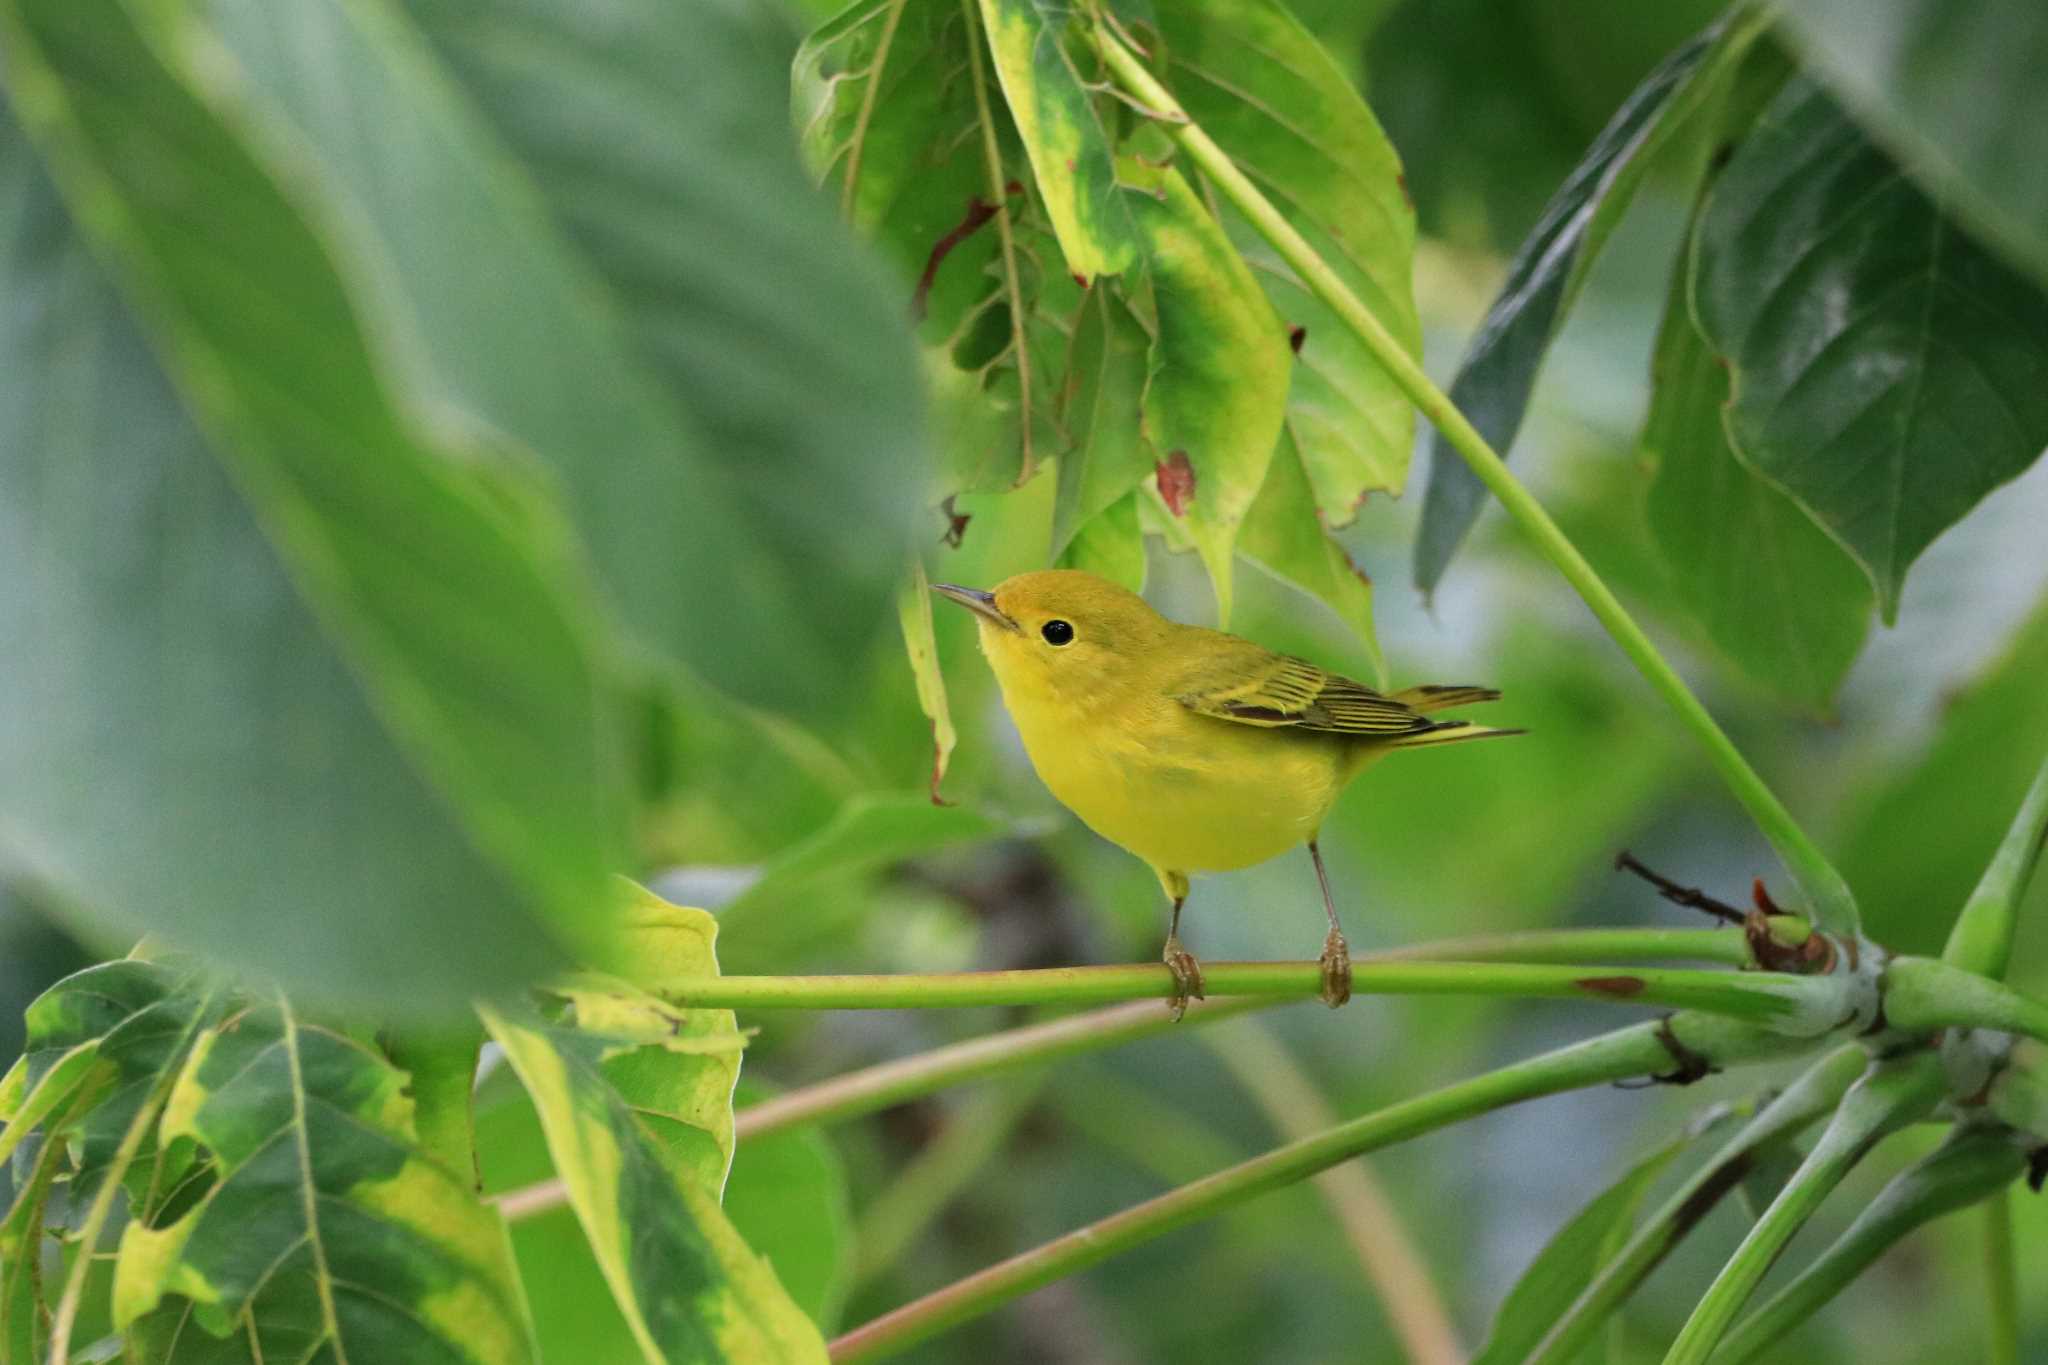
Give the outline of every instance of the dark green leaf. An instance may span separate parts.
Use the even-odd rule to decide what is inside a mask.
[[[1729,388],[1729,375],[1706,348],[1686,309],[1681,259],[1653,361],[1654,396],[1641,441],[1643,456],[1656,468],[1647,506],[1649,524],[1666,561],[1670,594],[1717,648],[1746,674],[1781,696],[1817,711],[1825,708],[1860,650],[1870,623],[1871,594],[1859,569],[1797,505],[1737,460],[1721,423]]]
[[[158,1128],[161,1143],[190,1138],[217,1166],[218,1180],[187,1214],[162,1226],[130,1222],[121,1240],[114,1291],[115,1317],[147,1359],[168,1362],[260,1362],[287,1358],[461,1363],[526,1362],[534,1358],[525,1311],[501,1224],[464,1180],[423,1155],[416,1146],[407,1076],[373,1053],[327,1030],[305,1026],[286,1009],[250,1008],[202,1036],[170,1096]]]
[[[1547,206],[1510,265],[1506,282],[1475,336],[1449,391],[1451,398],[1495,449],[1506,456],[1519,429],[1543,359],[1591,265],[1663,147],[1673,143],[1697,114],[1712,108],[1738,74],[1760,31],[1760,20],[1743,15],[1717,24],[1677,49],[1630,94]],[[1431,432],[1428,480],[1414,558],[1416,584],[1426,594],[1432,592],[1479,514],[1485,488],[1439,433]]]
[[[1371,658],[1376,681],[1384,682],[1385,663],[1378,646],[1372,618],[1372,585],[1341,545],[1319,525],[1314,493],[1290,420],[1267,473],[1265,483],[1246,518],[1238,543],[1239,552],[1271,573],[1330,605],[1356,634]]]
[[[1068,372],[1062,388],[1061,413],[1070,443],[1059,455],[1058,482],[1053,521],[1052,550],[1055,560],[1065,554],[1082,528],[1132,492],[1151,473],[1156,460],[1140,429],[1139,414],[1146,384],[1149,338],[1108,284],[1099,283],[1088,291],[1077,317],[1068,356]]]
[[[2048,85],[2040,77],[2048,62],[2048,24],[2038,0],[1791,0],[1780,8],[1816,70],[1928,190],[1948,203],[2011,261],[2048,285],[2048,179],[2032,171],[2048,161]]]
[[[384,392],[349,301],[316,237],[217,116],[193,97],[115,5],[23,0],[6,10],[10,83],[28,106],[105,247],[147,303],[160,348],[184,393],[174,395],[15,134],[1,137],[8,229],[0,254],[6,296],[42,303],[8,310],[0,366],[0,628],[22,661],[0,702],[0,793],[14,849],[63,900],[132,930],[140,925],[333,996],[370,994],[422,1004],[520,981],[554,961],[622,844],[615,761],[579,584],[539,506],[510,467],[477,477],[479,451],[423,437]],[[216,438],[223,469],[183,413],[182,396]]]
[[[1592,1280],[1627,1231],[1651,1185],[1695,1134],[1689,1132],[1655,1150],[1602,1192],[1552,1237],[1507,1295],[1495,1317],[1487,1340],[1473,1359],[1472,1365],[1519,1365]]]
[[[1722,174],[1698,224],[1692,292],[1695,313],[1710,345],[1731,364],[1734,399],[1727,423],[1738,456],[1812,514],[1861,564],[1873,582],[1885,620],[1894,619],[1907,567],[1926,546],[1995,487],[2022,472],[2048,444],[2048,296],[1977,246],[1866,137],[1823,89],[1802,77],[1782,91]]]

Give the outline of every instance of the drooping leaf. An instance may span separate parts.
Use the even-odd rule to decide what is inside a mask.
[[[2021,170],[2048,162],[2048,90],[2039,77],[2048,62],[2048,25],[2036,0],[1789,0],[1781,12],[1814,68],[1928,191],[1945,202],[2009,260],[2048,286],[2048,180]]]
[[[1720,652],[1750,677],[1781,696],[1817,711],[1825,708],[1861,648],[1872,616],[1869,586],[1856,566],[1799,507],[1734,457],[1721,421],[1730,379],[1701,340],[1686,305],[1681,257],[1653,359],[1653,397],[1641,441],[1642,456],[1656,469],[1647,504],[1648,521],[1667,566],[1669,593]]]
[[[130,1221],[121,1239],[114,1286],[115,1321],[146,1359],[165,1362],[312,1359],[490,1363],[533,1361],[530,1333],[502,1224],[464,1180],[421,1153],[416,1144],[407,1077],[376,1054],[334,1033],[302,1023],[287,1008],[257,1005],[202,1035],[169,1098],[158,1128],[162,1144],[190,1138],[216,1164],[217,1181],[188,1213],[157,1227]]]
[[[1036,182],[1069,270],[1087,283],[1128,270],[1142,255],[1147,234],[1134,217],[1134,201],[1121,184],[1115,146],[1069,44],[1068,24],[1074,8],[1060,0],[980,0],[980,9],[1002,91],[1035,174]]]
[[[882,270],[855,248],[807,180],[782,126],[756,115],[786,90],[770,28],[747,5],[570,7],[443,0],[275,6],[255,0],[207,0],[207,28],[237,63],[252,124],[312,152],[304,187],[326,222],[357,292],[419,404],[452,423],[506,433],[547,463],[612,606],[643,644],[756,705],[824,711],[831,696],[831,661],[864,644],[885,621],[898,556],[889,541],[907,532],[923,477],[912,346]],[[405,139],[362,137],[366,120],[402,123]]]
[[[387,393],[334,264],[273,179],[115,4],[19,0],[1,10],[9,81],[107,254],[143,301],[171,388],[13,130],[0,138],[9,228],[0,256],[7,296],[44,305],[10,309],[0,339],[0,626],[19,661],[0,696],[0,794],[14,850],[62,900],[130,930],[144,926],[332,997],[365,994],[424,1005],[529,978],[580,937],[584,906],[623,842],[613,740],[582,587],[543,508],[509,465],[478,474],[478,450],[423,435]]]
[[[1519,429],[1543,359],[1595,259],[1663,148],[1679,145],[1690,122],[1713,106],[1736,79],[1761,34],[1762,21],[1752,15],[1718,22],[1676,50],[1631,93],[1548,204],[1511,263],[1506,281],[1471,344],[1450,389],[1451,398],[1495,449],[1506,456]],[[1478,515],[1486,490],[1440,433],[1430,433],[1430,469],[1414,558],[1416,585],[1426,594],[1433,591]]]
[[[1495,1316],[1487,1340],[1474,1357],[1471,1365],[1519,1365],[1573,1303],[1627,1236],[1640,1205],[1654,1182],[1696,1134],[1689,1132],[1661,1146],[1634,1165],[1553,1235],[1508,1293]]]
[[[854,1246],[846,1170],[832,1142],[814,1125],[749,1136],[737,1153],[723,1204],[737,1231],[753,1246],[760,1248],[793,1298],[825,1332],[834,1330],[848,1287]],[[760,1088],[741,1085],[740,1102],[752,1103],[763,1096]]]
[[[899,597],[899,616],[906,649],[915,680],[920,708],[931,724],[934,752],[930,782],[930,798],[934,804],[943,804],[939,789],[950,757],[957,742],[957,733],[951,716],[944,679],[940,669],[933,621],[930,584],[921,560],[913,558],[910,576]]]
[[[1171,0],[1153,5],[1163,49],[1163,79],[1197,123],[1241,166],[1254,169],[1261,190],[1411,354],[1419,354],[1422,341],[1410,283],[1416,224],[1398,156],[1353,84],[1324,45],[1277,0]],[[1248,260],[1284,325],[1301,330],[1288,398],[1288,422],[1324,522],[1333,529],[1349,523],[1367,492],[1399,494],[1405,482],[1414,434],[1414,408],[1367,351],[1256,233],[1233,214],[1230,236]]]
[[[807,37],[795,61],[796,104],[809,160],[852,223],[895,261],[906,307],[940,364],[972,373],[974,403],[1001,409],[1001,419],[967,439],[952,431],[938,432],[945,492],[996,490],[1018,483],[1056,444],[1046,418],[1053,406],[1063,337],[1051,316],[1072,292],[1024,151],[1008,118],[972,6],[959,0],[866,0],[834,17]]]
[[[1376,681],[1385,682],[1385,661],[1379,649],[1372,619],[1372,584],[1337,541],[1324,532],[1317,519],[1314,494],[1290,421],[1283,433],[1263,487],[1246,518],[1238,544],[1239,552],[1276,576],[1329,604],[1358,636],[1371,658]]]
[[[644,1360],[653,1365],[674,1361],[823,1362],[826,1353],[816,1327],[785,1291],[769,1265],[746,1246],[721,1210],[715,1191],[704,1188],[692,1169],[675,1161],[651,1135],[603,1073],[601,1041],[574,1032],[521,1023],[487,1008],[485,1021],[533,1099],[553,1160],[585,1235]]]
[[[1945,702],[1935,737],[1918,757],[1891,767],[1851,805],[1841,864],[1864,909],[1868,932],[1903,952],[1937,954],[1952,920],[1986,867],[2048,748],[2048,708],[2041,705],[2041,679],[2048,676],[2048,601],[2041,603],[2002,656]]]
[[[1699,222],[1693,258],[1692,306],[1708,342],[1733,368],[1728,427],[1738,457],[1800,504],[1854,556],[1873,582],[1885,620],[1894,619],[1906,570],[1921,551],[1995,487],[2021,473],[2048,445],[2048,293],[1993,258],[1909,180],[1816,83],[1800,77],[1781,92],[1720,177]]]
[[[1147,574],[1147,553],[1138,492],[1132,491],[1087,522],[1082,523],[1054,566],[1083,569],[1117,582],[1135,592],[1143,589]]]
[[[1184,523],[1215,585],[1220,622],[1227,627],[1231,605],[1231,565],[1240,526],[1263,484],[1285,416],[1291,357],[1284,329],[1245,263],[1187,180],[1178,171],[1125,161],[1123,178],[1144,191],[1131,193],[1131,211],[1144,243],[1138,303],[1153,332],[1148,380],[1142,403],[1144,430],[1156,460],[1152,488],[1167,511]]]

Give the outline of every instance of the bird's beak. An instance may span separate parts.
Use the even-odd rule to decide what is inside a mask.
[[[1015,621],[997,607],[993,593],[944,583],[931,584],[934,592],[953,601],[982,617],[988,621],[1014,633],[1021,633],[1021,629]]]

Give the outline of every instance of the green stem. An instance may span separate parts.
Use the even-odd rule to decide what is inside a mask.
[[[2009,1222],[2003,1228],[2004,1244],[1999,1245],[1998,1215],[2008,1207],[2003,1193],[2026,1166],[2025,1150],[2006,1132],[1986,1127],[1957,1129],[1943,1146],[1893,1178],[1839,1239],[1730,1334],[1713,1358],[1715,1365],[1739,1365],[1761,1359],[1788,1333],[1809,1320],[1888,1249],[1932,1219],[1985,1199],[1990,1228],[1991,1362],[2017,1365]],[[2000,1356],[1997,1342],[2013,1343],[2010,1352]]]
[[[1839,1019],[1845,978],[1697,969],[1470,962],[1354,962],[1353,994],[1484,995],[1508,998],[1577,998],[1665,1008],[1695,1008],[1739,1018],[1777,1021],[1794,1032],[1821,1033]],[[862,1009],[1093,1003],[1136,998],[1168,998],[1174,993],[1174,980],[1163,964],[958,973],[881,975],[677,977],[653,983],[658,994],[691,1008],[743,1008]],[[1304,998],[1320,993],[1320,967],[1314,962],[1204,964],[1204,978],[1210,995]]]
[[[1895,1028],[1919,1032],[1951,1027],[1981,1028],[2021,1034],[2048,1042],[2048,1005],[1991,979],[1938,960],[1903,956],[1892,959],[1885,969],[1884,1006],[1887,1021]]]
[[[1882,1137],[1928,1114],[1944,1092],[1944,1074],[1937,1054],[1923,1050],[1897,1062],[1876,1067],[1851,1088],[1813,1148],[1781,1192],[1760,1217],[1704,1295],[1665,1358],[1664,1365],[1705,1365],[1736,1315],[1788,1242],[1842,1179]]]
[[[1688,1012],[1661,1023],[1637,1025],[1480,1076],[1349,1121],[1312,1138],[1297,1141],[1136,1206],[1009,1259],[852,1330],[832,1343],[832,1359],[843,1362],[879,1359],[988,1311],[1029,1291],[1273,1189],[1296,1183],[1347,1159],[1527,1099],[1667,1069],[1673,1064],[1666,1033],[1685,1049],[1723,1066],[1783,1055],[1803,1045],[1763,1028]]]
[[[1857,932],[1860,917],[1847,884],[1758,775],[1565,534],[1507,468],[1505,462],[1343,280],[1175,100],[1135,54],[1099,23],[1092,31],[1093,43],[1118,81],[1138,102],[1164,115],[1161,125],[1316,296],[1338,315],[1417,408],[1440,431],[1543,553],[1579,593],[1611,636],[1699,740],[1726,783],[1774,846],[1805,894],[1823,927],[1844,936]]]
[[[1467,1358],[1435,1282],[1421,1254],[1369,1163],[1361,1158],[1331,1167],[1314,1178],[1319,1190],[1350,1243],[1371,1288],[1412,1365],[1461,1365]],[[1207,1044],[1285,1138],[1304,1139],[1335,1126],[1339,1119],[1317,1087],[1270,1030],[1253,1020],[1233,1031],[1203,1035]]]
[[[2048,755],[2044,760],[2008,831],[1954,925],[1942,958],[1951,965],[1992,978],[2004,978],[2015,938],[2019,908],[2031,878],[2048,843]]]
[[[1983,1227],[1989,1302],[1987,1306],[1987,1365],[2019,1365],[2019,1330],[2017,1272],[2012,1223],[2010,1179],[1990,1193],[1983,1206]]]
[[[868,1284],[889,1269],[930,1224],[1001,1151],[1039,1096],[1047,1073],[1039,1072],[1013,1078],[1008,1085],[971,1099],[863,1210],[855,1230],[856,1255],[852,1281],[856,1287]]]
[[[1788,1139],[1833,1108],[1868,1065],[1864,1048],[1851,1042],[1825,1055],[1751,1119],[1653,1213],[1572,1304],[1526,1361],[1526,1365],[1562,1365],[1578,1359],[1613,1313],[1686,1235],[1750,1172],[1763,1152]]]
[[[421,1149],[474,1188],[482,1188],[474,1137],[473,1096],[476,1068],[483,1039],[482,1026],[472,1018],[466,1023],[447,1026],[388,1029],[381,1036],[382,1047],[393,1064],[410,1075],[415,1127]]]

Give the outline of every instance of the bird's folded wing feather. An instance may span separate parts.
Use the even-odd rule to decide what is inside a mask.
[[[1175,700],[1200,714],[1251,725],[1384,737],[1418,733],[1432,729],[1432,722],[1408,706],[1341,675],[1334,674],[1302,659],[1276,654],[1242,641],[1246,648],[1206,659],[1200,671],[1178,680],[1172,694]]]

